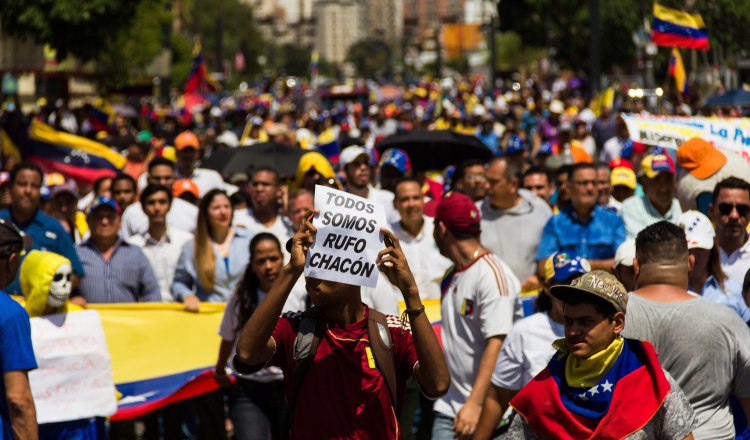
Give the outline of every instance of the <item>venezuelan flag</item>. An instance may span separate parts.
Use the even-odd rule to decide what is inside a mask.
[[[687,92],[687,83],[686,72],[679,49],[675,47],[672,50],[668,71],[670,76],[674,77],[678,91],[683,94]]]
[[[118,393],[118,410],[110,419],[115,421],[135,418],[173,403],[218,389],[218,383],[214,380],[212,370],[216,363],[221,340],[217,333],[223,314],[224,304],[201,303],[200,314],[185,312],[181,304],[156,304],[137,303],[133,304],[90,304],[86,308],[97,310],[100,315],[112,363],[113,377]]]
[[[704,22],[700,14],[693,14],[683,11],[666,7],[655,2],[653,10],[654,18],[652,26],[652,42],[657,45],[707,50],[709,49],[709,43],[707,33]]]
[[[17,161],[22,161],[22,156],[20,151],[15,143],[8,134],[4,128],[0,128],[0,145],[2,152],[4,155],[13,157]]]
[[[318,51],[313,51],[311,55],[311,63],[310,67],[311,71],[311,78],[313,78],[317,77],[318,73],[319,65],[318,67],[319,61],[319,55]]]
[[[108,133],[112,133],[112,129],[110,123],[115,114],[114,110],[112,108],[106,101],[99,99],[91,109],[89,115],[88,120],[93,130],[97,132],[104,131]]]
[[[206,104],[206,99],[203,95],[207,93],[214,93],[221,90],[221,85],[216,81],[207,75],[207,71],[202,54],[202,46],[199,40],[195,42],[193,50],[193,62],[186,81],[184,92],[184,99],[185,107],[190,114],[195,106]]]
[[[338,164],[340,149],[339,141],[336,135],[336,131],[332,128],[327,128],[318,136],[317,143],[317,149],[322,154],[334,165]]]
[[[123,168],[126,161],[123,156],[111,150],[106,146],[87,138],[56,130],[50,126],[38,120],[33,119],[29,128],[28,135],[20,149],[25,159],[36,163],[41,166],[46,173],[57,172],[80,182],[92,183],[101,177],[108,176],[113,176]]]

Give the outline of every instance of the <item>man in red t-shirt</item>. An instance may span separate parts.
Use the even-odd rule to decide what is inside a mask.
[[[291,415],[290,438],[321,439],[400,439],[401,435],[397,419],[400,402],[392,402],[385,379],[375,365],[369,343],[367,325],[369,310],[361,301],[359,286],[306,278],[307,291],[318,313],[319,324],[323,331],[313,360],[297,393],[295,408],[290,408]],[[424,312],[417,287],[397,238],[388,229],[381,230],[393,243],[379,253],[377,262],[380,269],[403,294],[409,323],[402,323],[396,316],[388,316],[387,321],[392,343],[398,386],[398,396],[403,395],[405,381],[413,375],[426,397],[435,398],[445,394],[451,382],[446,363],[434,332]],[[302,226],[292,239],[291,259],[244,328],[238,341],[234,367],[241,374],[266,365],[275,365],[284,369],[288,401],[293,390],[290,372],[295,363],[293,358],[294,344],[301,318],[301,313],[286,314],[279,318],[286,299],[303,270],[307,251],[314,242],[317,229],[311,223],[311,213],[305,215]]]

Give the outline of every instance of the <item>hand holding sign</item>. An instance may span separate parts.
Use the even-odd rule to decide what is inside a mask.
[[[377,262],[381,271],[384,273],[391,283],[401,291],[404,296],[411,294],[419,295],[419,292],[405,256],[401,248],[399,240],[392,232],[385,228],[381,228],[381,232],[385,235],[386,248],[379,252]]]
[[[377,252],[382,248],[383,240],[379,229],[385,225],[385,213],[383,207],[367,199],[341,191],[318,185],[315,192],[315,205],[319,212],[313,222],[316,233],[305,260],[304,275],[310,277],[337,282],[368,287],[376,287],[378,274],[376,267]]]
[[[317,232],[317,228],[311,223],[314,216],[321,212],[317,210],[310,210],[304,214],[300,222],[300,227],[291,240],[291,249],[287,249],[291,253],[290,264],[294,269],[301,270],[305,267],[306,259],[306,255],[315,240]]]

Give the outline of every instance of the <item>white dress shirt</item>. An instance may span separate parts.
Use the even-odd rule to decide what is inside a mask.
[[[238,228],[243,228],[249,232],[251,236],[261,232],[267,232],[275,235],[278,239],[283,250],[285,250],[286,243],[294,234],[291,224],[283,215],[277,214],[276,219],[272,225],[267,227],[263,224],[257,221],[253,214],[252,209],[245,209],[247,210],[235,211],[233,221],[233,225]]]
[[[179,198],[174,198],[170,210],[167,214],[167,225],[169,229],[177,229],[194,234],[197,222],[198,208],[190,203]],[[134,235],[147,233],[148,227],[148,218],[142,209],[140,202],[136,202],[126,208],[122,215],[121,222],[120,236],[125,239]]]
[[[743,285],[746,273],[750,270],[750,237],[743,246],[734,251],[731,255],[727,255],[725,251],[720,246],[720,256],[722,269],[730,280],[734,281],[740,285]]]
[[[126,240],[130,243],[141,248],[141,249],[146,256],[157,278],[160,289],[163,302],[174,302],[171,292],[171,285],[174,277],[175,269],[181,253],[183,245],[188,241],[193,239],[193,234],[176,229],[169,229],[160,240],[153,239],[148,232],[131,236]]]
[[[208,192],[214,189],[225,189],[225,185],[222,177],[217,171],[203,168],[195,168],[191,176],[184,176],[180,174],[178,170],[175,170],[175,180],[187,178],[191,180],[198,186],[201,198]]]
[[[433,237],[433,219],[423,216],[424,224],[417,236],[413,236],[403,228],[400,222],[391,223],[390,228],[399,240],[403,251],[416,282],[421,298],[426,299],[433,298],[437,299],[441,298],[440,284],[445,273],[452,264],[450,260],[440,254]]]

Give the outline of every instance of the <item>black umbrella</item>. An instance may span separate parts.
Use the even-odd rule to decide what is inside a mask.
[[[215,170],[226,176],[240,172],[250,173],[260,167],[270,167],[278,171],[282,177],[294,176],[300,158],[306,151],[296,147],[282,144],[267,142],[244,147],[232,148],[227,148],[215,151],[211,156],[202,162],[202,167]]]
[[[408,132],[396,134],[388,137],[376,145],[377,150],[381,153],[390,148],[398,148],[406,151],[410,158],[414,170],[441,170],[450,165],[457,165],[469,159],[479,159],[487,162],[492,156],[492,151],[480,140],[474,136],[461,134],[448,130],[434,131],[417,130]]]
[[[750,92],[740,89],[736,89],[727,92],[721,95],[712,97],[706,100],[705,105],[709,107],[726,106],[750,106]]]

